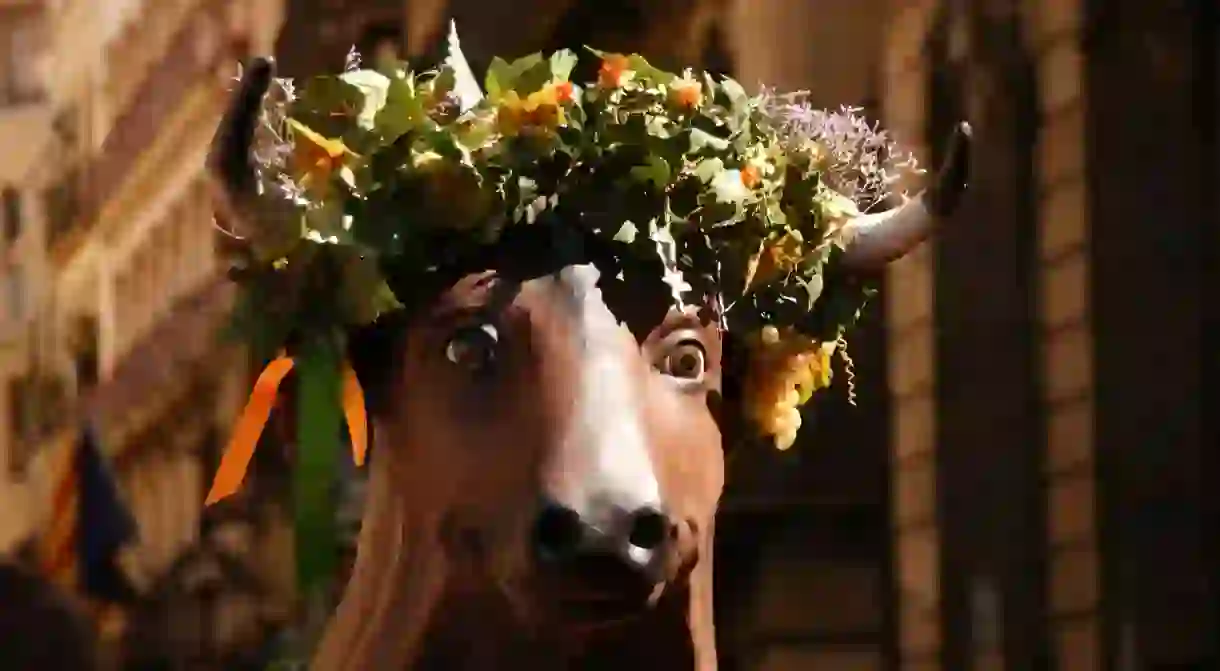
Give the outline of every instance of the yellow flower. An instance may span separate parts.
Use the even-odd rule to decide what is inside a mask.
[[[344,165],[345,161],[353,154],[341,140],[328,138],[322,135],[293,119],[287,120],[294,133],[293,152],[293,164],[297,180],[304,188],[325,190],[333,173]]]
[[[747,269],[747,289],[764,286],[793,271],[804,257],[804,246],[799,237],[786,233],[776,239],[764,242],[756,255],[751,259]]]
[[[571,82],[552,82],[522,99],[516,91],[509,91],[501,100],[497,115],[497,128],[504,135],[515,135],[523,131],[548,132],[566,124],[566,117],[562,105],[572,100],[573,90]]]

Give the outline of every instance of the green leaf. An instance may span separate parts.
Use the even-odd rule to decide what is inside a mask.
[[[613,237],[614,241],[630,244],[634,242],[638,233],[638,229],[634,223],[630,221],[624,221]]]
[[[826,188],[819,194],[818,199],[823,215],[831,220],[858,216],[860,213],[853,200],[834,190]]]
[[[425,118],[423,103],[418,97],[409,78],[396,78],[389,83],[385,104],[375,116],[375,125],[383,143],[390,144],[403,135],[417,128]]]
[[[374,70],[357,70],[343,73],[340,77],[343,81],[359,90],[363,96],[362,103],[356,118],[358,126],[366,130],[374,129],[377,114],[385,106],[392,79]]]
[[[454,68],[446,65],[442,67],[431,81],[431,89],[432,95],[438,99],[453,91],[456,85],[456,76]]]
[[[550,68],[552,76],[555,80],[566,81],[570,79],[571,73],[577,63],[577,57],[572,51],[564,49],[554,52],[550,58]]]
[[[298,398],[296,435],[297,441],[296,465],[294,475],[294,505],[296,564],[298,585],[303,593],[323,584],[333,576],[337,560],[334,488],[341,443],[342,415],[340,399],[339,353],[335,344],[323,340],[305,342],[295,358],[296,389]]]
[[[693,173],[703,183],[709,183],[720,174],[724,172],[725,168],[722,160],[718,158],[711,158],[698,162]]]
[[[737,81],[726,77],[720,83],[720,87],[724,92],[728,98],[732,111],[737,112],[749,102],[749,96],[743,87]]]
[[[484,87],[489,98],[493,101],[497,100],[505,93],[512,88],[513,79],[511,67],[503,58],[497,56],[492,59],[485,76]]]
[[[650,64],[644,57],[637,54],[628,56],[629,68],[637,73],[637,75],[653,83],[660,85],[666,85],[672,82],[677,76],[673,74],[659,69]]]
[[[351,127],[349,112],[357,113],[364,104],[364,95],[360,89],[338,77],[323,76],[310,79],[299,93],[298,99],[294,102],[290,116],[325,137],[334,138],[344,137]]]
[[[489,97],[494,101],[511,90],[523,95],[533,92],[550,80],[551,64],[538,53],[534,53],[516,60],[510,63],[499,57],[493,58],[485,78],[485,88]]]
[[[520,95],[524,96],[541,89],[553,79],[551,63],[539,56],[538,61],[516,74],[511,88]]]
[[[668,162],[660,156],[650,155],[647,159],[647,165],[635,166],[630,171],[633,178],[650,183],[658,189],[663,189],[669,184],[671,177],[671,168]]]
[[[715,136],[703,130],[696,128],[691,128],[690,135],[691,153],[697,153],[706,148],[710,148],[716,151],[724,151],[728,149],[730,144],[729,141]]]
[[[805,292],[806,296],[806,310],[811,311],[823,291],[824,285],[823,277],[820,275],[814,275],[805,280],[797,279],[797,281]]]

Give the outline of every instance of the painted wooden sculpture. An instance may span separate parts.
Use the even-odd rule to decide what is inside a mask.
[[[376,444],[355,569],[312,662],[320,671],[391,669],[716,669],[711,586],[712,541],[726,448],[770,441],[783,450],[795,441],[802,404],[830,382],[832,358],[870,293],[878,271],[922,242],[961,199],[966,182],[969,127],[962,123],[946,164],[926,191],[891,210],[872,212],[907,167],[886,138],[850,111],[814,111],[797,96],[749,95],[733,80],[658,71],[639,56],[602,53],[598,80],[583,87],[567,80],[576,57],[566,52],[493,63],[481,87],[468,69],[452,34],[450,58],[434,73],[353,68],[295,86],[275,77],[270,60],[247,65],[211,157],[219,222],[246,250],[233,274],[247,289],[246,315],[262,339],[288,351],[266,371],[221,466],[209,502],[235,492],[279,382],[293,368],[298,376],[298,571],[306,587],[329,571],[324,518],[344,413],[358,461],[364,459],[366,399]]]

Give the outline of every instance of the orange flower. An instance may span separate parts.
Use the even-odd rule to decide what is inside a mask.
[[[671,99],[678,107],[689,110],[693,109],[701,104],[703,97],[702,90],[702,86],[699,82],[686,79],[676,81],[670,89],[670,95]]]
[[[609,54],[603,58],[599,73],[599,83],[602,87],[609,88],[617,88],[622,85],[624,76],[629,70],[629,58],[620,54]]]
[[[742,184],[751,190],[759,184],[760,176],[758,168],[752,165],[747,165],[740,170]]]
[[[556,95],[558,101],[562,103],[570,102],[573,100],[574,92],[573,84],[569,81],[562,81],[552,85],[554,88]]]

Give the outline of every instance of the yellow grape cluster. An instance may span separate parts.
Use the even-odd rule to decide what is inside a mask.
[[[778,449],[785,450],[793,445],[801,424],[800,408],[817,390],[829,387],[831,379],[831,349],[815,340],[793,332],[782,333],[774,327],[768,326],[763,329],[752,351],[744,389],[745,410],[749,418],[767,435],[772,436]]]

